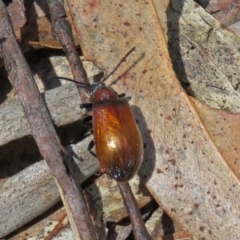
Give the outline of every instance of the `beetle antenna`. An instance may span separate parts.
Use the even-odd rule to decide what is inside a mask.
[[[75,83],[80,87],[90,89],[91,87],[89,84],[78,82],[72,79],[64,77],[49,77],[49,79],[60,79],[69,81]]]
[[[125,55],[116,66],[107,76],[102,79],[102,82],[106,81],[118,68],[125,60],[136,48],[136,46],[135,46],[126,53],[128,54],[125,54]]]

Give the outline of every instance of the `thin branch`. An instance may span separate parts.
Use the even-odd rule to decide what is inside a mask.
[[[0,50],[4,57],[5,67],[8,73],[9,78],[18,95],[20,101],[31,128],[32,134],[38,146],[40,152],[46,161],[51,172],[56,182],[69,217],[75,239],[97,239],[93,225],[88,212],[88,209],[84,201],[84,197],[78,186],[71,176],[70,177],[64,163],[71,161],[71,155],[61,146],[48,111],[35,83],[28,65],[17,43],[12,27],[10,19],[5,6],[1,0],[0,1]]]
[[[61,42],[63,47],[66,52],[70,66],[75,66],[74,64],[77,54],[77,52],[75,56],[75,46],[73,40],[71,29],[70,25],[65,18],[66,14],[62,5],[58,1],[52,0],[48,0],[48,2],[51,14],[51,19],[54,33],[56,38]],[[119,184],[119,187],[122,194],[123,199],[125,203],[129,201],[132,203],[129,209],[129,205],[125,204],[133,224],[134,228],[134,232],[136,239],[151,239],[151,238],[146,229],[139,210],[135,199],[131,189],[128,184]],[[82,74],[79,80],[81,82],[86,83],[87,80],[85,79],[86,75],[81,64],[81,68],[77,68],[81,71],[80,72],[76,72],[74,67],[72,67],[74,77],[77,82],[78,74]],[[131,52],[135,50],[135,47],[130,50],[113,70],[110,74],[110,76],[126,58]],[[79,88],[81,93],[87,90],[83,88]],[[82,102],[87,102],[82,98]],[[103,79],[107,80],[108,76]],[[70,56],[74,57],[71,60]],[[84,79],[80,80],[82,76]],[[132,211],[128,210],[132,208]]]
[[[70,25],[66,19],[66,14],[63,5],[57,0],[47,0],[50,10],[51,18],[53,30],[53,35],[54,33],[56,39],[61,43],[65,51],[70,65],[72,69],[75,80],[89,85],[86,74],[79,59],[78,55],[75,49],[75,46]],[[135,237],[137,239],[151,239],[151,238],[146,229],[139,210],[135,199],[133,194],[128,184],[119,184],[120,191],[121,191],[124,202],[129,214],[132,221]],[[88,90],[84,88],[78,88],[82,99],[83,103],[89,101],[85,97],[84,92],[87,94]],[[132,48],[117,66],[118,67],[121,63],[135,48]],[[127,204],[126,205],[127,201],[131,203],[131,205]],[[113,71],[117,70],[115,68]]]
[[[31,165],[13,176],[9,177],[6,181],[1,184],[0,191],[0,234],[0,239],[29,222],[41,214],[45,212],[57,202],[60,201],[60,195],[45,160],[41,160]],[[91,136],[76,144],[68,146],[68,148],[74,150],[75,163],[79,166],[73,169],[74,174],[78,174],[78,179],[79,185],[97,171],[99,164],[96,159],[87,149],[90,141],[92,141],[92,136]],[[79,161],[79,157],[88,160],[86,161]],[[79,173],[79,168],[82,171]]]
[[[122,197],[123,197],[124,204],[127,210],[132,223],[133,229],[133,231],[135,239],[142,240],[150,240],[152,239],[147,230],[144,223],[140,212],[136,201],[131,189],[131,188],[129,185],[129,183],[122,183],[118,182],[118,186],[121,192]]]
[[[89,85],[89,81],[88,80],[87,75],[77,52],[76,49],[72,32],[71,26],[67,19],[67,15],[64,8],[62,1],[58,0],[47,0],[48,6],[49,6],[52,25],[52,32],[56,40],[60,42],[62,46],[64,51],[66,52],[66,56],[72,71],[74,78],[77,82],[84,83],[85,85]],[[83,103],[89,102],[88,90],[80,88],[78,88],[79,93],[81,97]]]
[[[54,122],[55,126],[59,127],[67,125],[72,123],[80,119],[85,115],[85,111],[80,108],[81,101],[77,90],[74,84],[68,84],[45,92],[41,94],[47,105],[49,111]],[[1,108],[0,115],[0,146],[5,145],[15,140],[23,138],[31,134],[31,130],[23,111],[21,107],[20,103],[17,98],[16,100],[10,102]]]

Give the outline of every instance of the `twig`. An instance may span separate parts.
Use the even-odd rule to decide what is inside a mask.
[[[63,48],[66,52],[68,60],[73,72],[74,78],[77,81],[89,84],[86,74],[79,59],[77,52],[76,52],[70,25],[66,19],[66,14],[64,9],[61,3],[57,1],[53,0],[48,0],[50,11],[53,30],[56,39],[62,44]],[[131,189],[128,184],[119,184],[120,191],[121,191],[124,202],[133,224],[134,234],[136,239],[151,239],[151,238],[146,229],[139,210],[135,199]],[[84,92],[87,94],[88,90],[84,88],[78,88],[83,102],[87,102],[89,100],[85,97]],[[129,55],[134,49],[133,49],[127,54]],[[132,205],[126,204],[128,201]]]
[[[122,183],[118,182],[118,186],[121,192],[121,194],[123,198],[124,204],[127,210],[132,223],[134,236],[136,240],[150,240],[152,239],[147,230],[141,216],[137,203],[132,192],[131,188],[128,183]]]
[[[42,160],[26,168],[20,172],[9,178],[1,185],[0,190],[0,239],[8,234],[21,227],[49,209],[51,207],[57,202],[60,201],[60,196],[55,183],[51,175],[48,167],[46,161]],[[79,154],[75,161],[78,166],[76,169],[81,169],[81,173],[78,176],[80,184],[96,172],[99,167],[97,160],[87,149],[89,143],[92,139],[90,136],[77,144],[68,147],[72,148],[75,154]],[[88,160],[83,162],[78,160],[76,160],[81,157]]]
[[[66,20],[67,16],[63,4],[62,6],[62,1],[56,0],[47,0],[48,6],[49,6],[52,25],[52,32],[55,38],[60,42],[62,46],[64,51],[66,52],[66,56],[72,71],[75,80],[82,83],[89,84],[89,82],[84,68],[77,52],[76,49],[72,32],[71,26],[67,19]],[[88,89],[78,88],[79,93],[81,97],[83,103],[89,102]]]
[[[67,152],[60,144],[58,137],[52,123],[52,121],[44,102],[39,92],[31,74],[29,67],[17,43],[12,27],[10,19],[5,6],[1,0],[0,1],[0,50],[3,54],[4,58],[5,67],[8,73],[9,78],[18,95],[20,101],[31,128],[32,134],[38,146],[40,152],[46,161],[53,176],[56,182],[69,217],[75,239],[88,239],[97,239],[93,225],[88,212],[88,209],[84,201],[84,197],[76,183],[68,174],[64,162],[71,162],[71,157]]]
[[[45,101],[55,125],[58,127],[67,125],[76,121],[82,118],[85,112],[79,107],[81,103],[78,92],[74,84],[68,84],[45,92],[41,94]],[[5,145],[15,140],[23,138],[31,134],[31,130],[28,123],[20,104],[18,99],[10,102],[1,108],[0,115],[0,146]],[[3,152],[0,150],[0,154]]]

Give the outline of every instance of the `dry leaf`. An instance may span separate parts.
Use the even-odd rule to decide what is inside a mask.
[[[5,236],[15,230],[21,227],[46,211],[60,200],[60,196],[53,178],[51,175],[47,165],[45,161],[40,161],[30,166],[12,177],[9,178],[1,184],[0,191],[0,238]],[[76,160],[76,164],[81,168],[81,173],[80,175],[78,169],[78,179],[80,183],[89,178],[92,174],[96,172],[99,167],[99,165],[95,157],[85,150],[93,138],[90,137],[71,147],[73,151],[78,157]],[[82,162],[78,160],[80,157],[87,160]]]
[[[185,232],[183,231],[181,232],[177,232],[173,234],[167,235],[166,235],[163,237],[159,237],[155,240],[192,240],[193,238]]]
[[[239,152],[240,134],[239,136],[240,128],[239,124],[240,118],[240,114],[230,114],[226,112],[220,110],[216,110],[212,109],[198,101],[192,98],[193,103],[204,125],[207,129],[216,146],[226,161],[239,179],[240,179],[240,161]]]
[[[44,219],[35,224],[30,228],[24,231],[23,231],[15,236],[10,238],[9,240],[18,240],[23,239],[27,240],[36,239],[40,240],[61,239],[67,239],[69,240],[74,239],[67,217],[65,209],[63,207],[48,216]]]
[[[229,25],[229,29],[230,29],[237,35],[238,35],[239,38],[240,34],[240,22],[236,22],[236,23],[230,26]]]
[[[30,50],[32,47],[37,48],[41,48],[45,47],[49,48],[60,49],[62,48],[58,41],[54,39],[51,29],[51,23],[50,19],[48,6],[46,1],[34,1],[32,5],[26,4],[26,9],[23,8],[21,1],[13,1],[15,2],[8,5],[8,11],[11,17],[11,18],[15,32],[17,38],[20,43],[21,48],[23,52]],[[71,24],[71,18],[66,3],[65,5],[66,13]],[[75,41],[76,42],[78,41],[74,27],[72,30]],[[27,15],[27,20],[25,16],[25,15]]]
[[[211,109],[196,101],[192,104],[180,86],[172,69],[164,35],[160,27],[167,23],[170,30],[174,31],[175,36],[172,40],[172,44],[180,44],[176,41],[184,39],[185,50],[179,53],[179,60],[185,54],[190,59],[189,63],[185,68],[187,77],[198,80],[199,74],[215,68],[210,79],[215,79],[218,72],[221,83],[213,82],[229,92],[225,95],[231,104],[231,96],[236,96],[234,100],[238,101],[238,93],[234,87],[238,82],[238,77],[230,79],[223,75],[235,71],[238,75],[238,39],[205,13],[192,1],[172,1],[170,6],[166,2],[152,1],[132,2],[82,2],[69,0],[75,17],[74,22],[81,41],[82,50],[87,58],[93,61],[107,72],[111,71],[121,58],[132,46],[136,45],[137,49],[123,64],[109,82],[122,76],[113,89],[123,92],[132,97],[133,110],[138,121],[146,146],[144,156],[144,163],[139,175],[147,182],[147,186],[155,198],[168,214],[196,239],[203,238],[210,239],[239,239],[238,231],[239,219],[237,214],[239,207],[238,199],[240,192],[239,181],[235,175],[239,175],[238,164],[238,145],[239,141],[237,120],[239,116]],[[216,62],[212,61],[212,47],[218,53],[226,54],[226,61]],[[169,13],[165,16],[163,9],[175,11],[175,18],[171,19]],[[212,43],[206,55],[206,45],[210,38]],[[233,42],[233,48],[227,47],[228,39]],[[223,49],[227,49],[226,53],[219,51],[220,43]],[[178,239],[191,239],[184,234]],[[190,51],[192,46],[197,50],[197,52]],[[164,23],[162,19],[166,19],[170,22]],[[229,57],[234,64],[229,64]],[[234,105],[239,108],[238,102]],[[227,105],[226,109],[232,109]],[[161,8],[161,4],[166,4]]]
[[[194,95],[200,95],[197,97],[210,106],[216,106],[222,109],[226,108],[227,99],[234,103],[231,107],[227,108],[230,112],[234,112],[238,111],[239,103],[234,101],[235,97],[239,95],[239,90],[236,86],[239,84],[238,63],[239,56],[238,52],[239,38],[232,32],[225,28],[214,19],[206,14],[202,9],[197,6],[189,5],[190,8],[184,7],[179,18],[179,31],[182,35],[179,42],[180,55],[173,48],[171,51],[174,63],[178,62],[181,55],[181,60],[184,66],[185,74],[190,83],[190,87],[193,89]],[[191,98],[194,104],[202,121],[213,139],[214,142],[232,170],[239,178],[238,161],[238,143],[239,145],[238,124],[239,114],[230,114],[227,112],[215,110],[208,107],[195,99]],[[191,17],[188,19],[188,12],[195,12],[195,19],[200,17],[204,20],[199,28],[198,24],[190,25]],[[179,76],[183,76],[181,67],[175,65],[175,70]],[[169,13],[168,16],[179,15],[179,9],[172,7],[175,9],[174,13]],[[206,41],[206,31],[212,28],[211,36],[208,36]],[[223,91],[217,91],[221,94],[215,93],[214,88],[225,89],[225,95]],[[176,40],[173,35],[173,38],[169,40],[172,47],[174,46],[174,40]],[[170,24],[172,30],[177,28],[177,23]],[[200,71],[202,65],[206,65],[206,71]],[[193,64],[200,66],[196,73],[196,69]],[[215,67],[208,72],[209,66]],[[198,89],[202,87],[202,91],[197,93]],[[227,94],[225,86],[229,88]],[[205,93],[210,92],[210,97]],[[216,100],[214,105],[212,98]],[[212,90],[208,89],[211,84]],[[223,77],[217,78],[219,74]],[[208,52],[210,54],[204,54],[204,52]],[[186,44],[187,41],[192,44]],[[226,51],[222,51],[218,49],[223,49]],[[208,97],[204,99],[204,95]],[[221,51],[221,55],[218,53]],[[198,63],[200,60],[201,64]]]
[[[208,12],[220,22],[226,25],[227,26],[231,25],[240,20],[240,1],[238,0],[198,0],[195,2],[198,2],[201,6],[205,8],[207,12]]]
[[[49,17],[50,16],[44,16],[35,19],[35,22],[31,22],[27,25],[15,32],[18,39],[23,42],[21,45],[22,50],[25,51],[29,50],[32,47],[37,48],[41,48],[45,47],[49,48],[60,49],[62,48],[59,42],[53,37],[51,29],[51,23]],[[79,42],[78,41],[75,30],[73,29],[72,28],[73,35],[75,42]],[[71,18],[69,18],[69,19],[71,23]],[[69,12],[66,13],[69,15]]]
[[[127,212],[124,206],[122,198],[117,186],[116,181],[111,180],[105,173],[95,181],[96,182],[86,189],[86,193],[88,200],[90,207],[91,205],[92,216],[94,217],[96,226],[102,226],[102,218],[106,221],[113,221],[117,222],[128,216]],[[139,207],[140,208],[144,206],[150,202],[151,198],[146,188],[143,186],[141,184],[138,177],[135,177],[129,181],[130,185],[135,197]]]
[[[79,120],[79,116],[83,116],[83,111],[79,108],[80,102],[79,96],[77,90],[73,84],[65,86],[49,91],[44,94],[48,107],[52,113],[52,117],[54,121],[57,126],[62,126],[78,120]],[[26,119],[22,108],[19,101],[15,100],[6,105],[1,108],[0,121],[0,134],[1,138],[0,141],[0,145],[6,144],[14,140],[22,138],[31,134],[29,125]],[[69,101],[65,100],[69,98]]]
[[[179,31],[182,35],[179,42],[179,47],[181,54],[181,60],[184,66],[185,74],[190,83],[190,87],[198,98],[210,106],[217,106],[218,108],[225,109],[228,103],[227,98],[233,103],[232,107],[226,108],[231,112],[238,112],[239,105],[238,101],[239,91],[238,87],[239,82],[238,65],[239,60],[238,47],[240,40],[234,33],[225,28],[214,19],[206,14],[203,10],[197,6],[189,5],[189,8],[185,7],[179,17]],[[238,124],[239,114],[231,114],[227,112],[212,109],[193,98],[192,99],[200,117],[212,138],[215,144],[233,171],[239,178],[238,161],[238,146],[240,139],[238,132]],[[201,29],[197,24],[190,26],[190,20],[188,12],[194,12],[197,19],[200,17],[205,21],[197,21],[201,23]],[[171,51],[174,63],[178,62],[179,54],[171,48]],[[179,76],[183,76],[181,68],[175,65],[175,70]],[[175,11],[168,16],[179,15],[179,9],[172,6]],[[206,33],[210,27],[212,30],[211,36],[208,35],[206,41]],[[172,47],[174,46],[174,40],[176,40],[173,35],[173,38],[169,40]],[[171,30],[176,29],[176,23],[172,23]],[[220,89],[226,90],[222,91],[215,92],[213,88]],[[201,70],[204,64],[206,71]],[[209,66],[214,66],[209,72]],[[208,89],[211,84],[212,90]],[[198,66],[198,71],[197,69],[194,64]],[[202,91],[196,92],[202,88]],[[206,94],[208,91],[211,95]],[[200,60],[201,64],[197,64]],[[230,91],[226,91],[227,87]],[[217,77],[219,75],[222,77]]]
[[[98,233],[99,239],[105,239],[106,235],[105,230],[107,222],[119,222],[124,218],[128,216],[127,212],[124,206],[122,197],[118,188],[116,181],[112,180],[105,174],[95,180],[94,184],[91,185],[85,189],[85,193],[90,207],[90,211],[91,215],[94,220],[96,230]],[[130,185],[138,205],[140,209],[152,200],[152,199],[149,193],[145,187],[140,183],[140,178],[136,176],[128,182]]]
[[[91,2],[69,1],[72,9],[76,29],[81,38],[81,46],[85,56],[108,72],[116,65],[119,60],[131,47],[136,45],[137,49],[118,70],[112,79],[122,76],[115,89],[119,92],[125,92],[133,97],[131,103],[137,105],[134,109],[146,145],[144,159],[145,174],[141,174],[147,183],[147,187],[158,202],[172,218],[176,221],[196,239],[202,238],[229,239],[239,239],[238,229],[239,218],[237,213],[240,205],[237,200],[240,195],[239,181],[230,169],[200,120],[198,114],[179,84],[172,69],[165,40],[158,17],[155,10],[155,5],[150,1],[137,2],[133,1],[121,2]],[[185,1],[183,7],[194,6],[193,1]]]
[[[239,112],[240,104],[239,84],[240,80],[240,63],[239,38],[232,32],[208,14],[202,8],[195,4],[191,4],[191,1],[186,1],[184,5],[180,2],[176,2],[172,1],[171,7],[167,12],[168,22],[168,36],[170,52],[175,71],[179,79],[183,83],[189,83],[188,92],[193,96],[212,107],[229,111],[234,113]]]

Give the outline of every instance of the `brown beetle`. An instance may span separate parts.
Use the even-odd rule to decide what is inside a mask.
[[[102,172],[106,172],[109,176],[118,181],[127,181],[134,175],[139,168],[142,161],[143,150],[142,139],[133,114],[128,102],[124,99],[119,99],[116,93],[111,89],[101,84],[96,91],[93,92],[93,129],[97,155],[101,166],[100,171]]]
[[[138,170],[142,162],[143,152],[143,147],[141,135],[136,123],[133,113],[128,103],[125,99],[119,98],[117,94],[109,87],[106,87],[104,82],[117,68],[124,60],[135,48],[132,48],[125,56],[108,76],[104,78],[99,82],[95,83],[91,86],[76,82],[81,87],[90,88],[92,99],[92,103],[93,113],[92,113],[94,140],[96,147],[97,156],[100,163],[100,170],[103,174],[106,172],[109,176],[117,181],[127,181],[133,177],[133,176]],[[89,107],[89,104],[82,104],[81,107]],[[70,79],[62,78],[68,80]],[[74,82],[74,80],[69,80]]]

